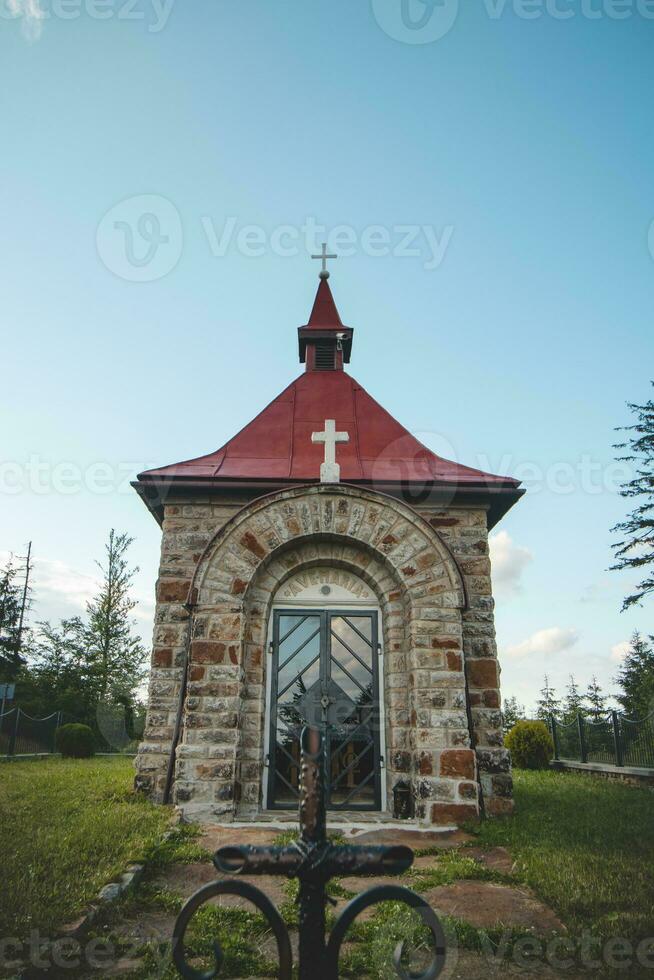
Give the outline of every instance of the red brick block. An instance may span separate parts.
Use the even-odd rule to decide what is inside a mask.
[[[475,754],[473,750],[469,749],[446,749],[441,752],[440,759],[440,775],[446,777],[454,777],[469,780],[475,779]]]
[[[160,579],[158,583],[157,592],[158,601],[163,602],[185,602],[188,596],[190,584],[190,580],[176,580]]]
[[[204,640],[197,640],[192,642],[191,659],[195,664],[219,664],[224,662],[226,649],[226,644],[219,642]]]
[[[192,665],[190,668],[190,674],[189,676],[191,681],[200,681],[204,679],[205,675],[205,667],[197,665]]]
[[[444,650],[455,650],[460,651],[461,646],[459,641],[450,637],[432,637],[431,644],[432,648]]]
[[[231,594],[236,595],[241,595],[246,591],[248,583],[239,578],[235,578],[231,586]]]
[[[241,539],[241,543],[245,548],[251,552],[257,557],[261,559],[264,558],[266,554],[266,550],[254,535],[248,531],[243,536]]]
[[[485,810],[486,814],[492,817],[509,815],[513,812],[514,806],[513,800],[504,798],[491,797],[484,800]]]
[[[429,519],[430,525],[435,528],[444,527],[452,527],[458,525],[460,522],[458,518],[452,517],[433,517]]]
[[[470,659],[468,662],[468,680],[471,687],[484,690],[489,689],[499,688],[498,671],[498,665],[497,660],[493,659]]]
[[[165,668],[173,666],[172,665],[173,652],[171,648],[159,648],[154,650],[152,657],[152,667],[161,667]]]
[[[438,825],[444,825],[461,824],[465,822],[478,821],[479,817],[478,811],[475,804],[460,803],[433,803],[431,809],[431,823]]]
[[[485,707],[496,709],[500,707],[500,698],[498,690],[489,690],[483,692],[483,703]]]
[[[446,653],[446,657],[447,669],[450,671],[460,672],[463,668],[462,658],[461,654],[455,652],[449,649]]]

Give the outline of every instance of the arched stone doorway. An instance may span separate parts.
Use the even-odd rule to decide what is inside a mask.
[[[331,810],[386,811],[386,785],[383,776],[386,754],[382,611],[373,589],[355,573],[325,563],[299,570],[278,588],[273,598],[268,627],[265,690],[263,809],[297,809],[299,797],[299,736],[303,723],[321,727],[325,733],[327,807]]]

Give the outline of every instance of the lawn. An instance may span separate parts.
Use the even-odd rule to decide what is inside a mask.
[[[24,940],[32,929],[38,929],[42,936],[51,936],[56,927],[75,918],[97,894],[101,887],[122,871],[126,865],[147,855],[163,833],[170,819],[170,810],[150,804],[132,791],[133,767],[130,758],[102,758],[87,760],[53,759],[0,764],[0,839],[2,843],[3,886],[0,907],[0,936],[14,936]]]
[[[484,845],[505,845],[518,863],[518,877],[533,888],[563,919],[572,935],[579,935],[585,927],[603,939],[619,936],[635,941],[654,936],[654,792],[582,774],[520,771],[515,773],[515,815],[512,819],[486,822],[480,827],[479,842]]]
[[[169,810],[153,806],[132,791],[132,763],[124,759],[69,762],[56,759],[0,766],[0,814],[6,889],[0,916],[2,935],[24,936],[35,927],[45,936],[73,917],[97,894],[99,888],[135,859],[147,858],[148,868],[143,883],[94,926],[94,935],[110,938],[123,923],[151,915],[167,916],[166,935],[181,904],[180,896],[159,883],[164,869],[210,861],[210,855],[196,842],[197,828],[179,827],[173,838],[162,844],[160,839],[169,821]],[[511,876],[490,870],[471,859],[465,845],[456,851],[435,852],[433,865],[407,873],[403,882],[421,893],[439,885],[473,879],[518,887],[527,884],[563,919],[571,939],[578,942],[584,931],[602,940],[621,936],[635,944],[654,935],[654,793],[576,774],[516,772],[516,816],[483,824],[474,834],[474,847],[507,846],[516,863]],[[205,908],[189,929],[190,950],[200,963],[210,952],[218,935],[225,953],[224,976],[264,976],[270,970],[271,944],[262,920],[244,910]],[[401,908],[384,907],[373,918],[354,927],[342,960],[342,977],[393,977],[389,956],[398,939],[412,935],[415,925]],[[499,942],[501,929],[483,933],[464,921],[448,920],[447,927],[461,949],[480,950]],[[173,978],[165,947],[155,944],[140,950],[140,966],[129,976]],[[281,912],[291,928],[296,923],[295,883],[288,882]],[[329,885],[335,898],[347,890],[347,878]],[[633,971],[628,976],[652,976],[652,971]],[[506,947],[525,934],[517,932]]]

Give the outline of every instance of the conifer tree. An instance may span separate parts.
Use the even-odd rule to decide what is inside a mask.
[[[654,649],[637,630],[632,637],[630,647],[615,678],[621,689],[621,693],[616,696],[625,715],[631,720],[642,720],[654,711]],[[654,637],[649,636],[649,640],[654,642]]]
[[[536,703],[536,718],[548,722],[552,714],[558,720],[560,716],[561,707],[560,702],[556,697],[556,691],[550,686],[548,674],[544,675],[544,685],[540,693],[540,697]]]
[[[578,715],[585,715],[584,697],[580,692],[574,676],[570,674],[569,681],[563,706],[563,720],[564,724],[568,724],[576,719]]]
[[[643,576],[633,591],[625,597],[622,607],[623,611],[635,604],[641,604],[643,598],[654,591],[654,401],[650,400],[643,405],[627,403],[635,417],[635,423],[618,430],[628,433],[626,441],[613,447],[624,452],[617,460],[633,464],[635,476],[622,485],[620,492],[623,497],[634,499],[634,508],[626,519],[612,528],[621,538],[613,544],[616,561],[611,570],[632,570]]]
[[[24,661],[20,654],[20,619],[22,596],[22,590],[17,579],[18,571],[11,558],[0,572],[0,682],[9,682],[14,680],[20,668]]]
[[[133,540],[126,534],[118,534],[112,529],[105,547],[106,557],[105,563],[96,562],[103,574],[103,583],[97,596],[87,604],[88,621],[85,635],[90,679],[95,688],[99,701],[110,697],[115,700],[131,699],[136,688],[144,677],[146,653],[139,637],[133,635],[130,614],[137,604],[130,596],[131,585],[138,568],[129,569],[126,554]]]
[[[519,704],[517,697],[512,696],[505,699],[503,703],[502,717],[503,723],[503,729],[505,734],[509,732],[518,721],[526,718],[524,705]]]
[[[589,716],[593,722],[604,720],[607,714],[607,698],[597,680],[594,674],[585,695],[585,699]]]

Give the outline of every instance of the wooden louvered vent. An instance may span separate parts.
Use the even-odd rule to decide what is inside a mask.
[[[319,344],[315,345],[315,370],[335,370],[335,347],[330,344]]]

